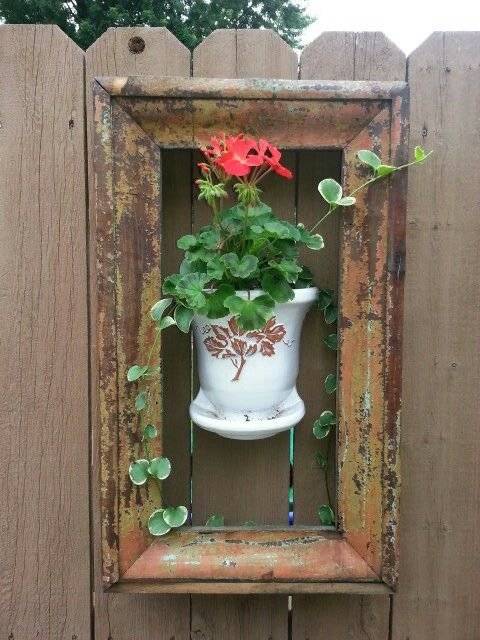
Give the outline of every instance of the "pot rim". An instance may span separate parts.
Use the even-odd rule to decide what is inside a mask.
[[[294,289],[294,298],[284,303],[276,303],[276,305],[284,304],[307,303],[315,301],[318,295],[318,287],[305,287],[307,288]],[[244,299],[254,299],[266,293],[261,289],[254,289],[252,290],[236,290],[235,294]]]

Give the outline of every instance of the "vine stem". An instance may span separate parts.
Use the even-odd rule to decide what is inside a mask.
[[[329,485],[329,467],[331,450],[332,434],[330,433],[328,438],[327,447],[326,460],[326,464],[324,472],[324,479],[327,496],[328,503],[331,508],[333,508],[332,503],[332,499],[330,490]]]
[[[422,162],[432,154],[433,150],[428,153],[420,160],[415,160],[411,162],[404,164],[394,168],[392,172],[386,175],[375,176],[360,185],[349,194],[345,197],[352,197],[361,190],[371,184],[377,181],[392,175],[392,174],[409,167]],[[311,227],[310,233],[314,231],[323,221],[341,205],[335,204],[330,204],[329,208],[326,214]]]

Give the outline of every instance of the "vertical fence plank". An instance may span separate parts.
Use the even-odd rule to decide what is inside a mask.
[[[165,28],[151,28],[133,27],[110,29],[95,42],[86,53],[86,77],[87,111],[89,118],[89,138],[91,135],[91,84],[93,77],[103,75],[190,75],[190,52]],[[178,640],[185,640],[189,637],[190,619],[190,600],[188,596],[128,596],[128,603],[123,595],[103,594],[97,568],[95,579],[96,598],[95,619],[96,640],[142,640],[148,637],[166,640],[174,637]],[[189,396],[189,389],[173,389],[167,384],[163,401],[163,415],[165,427],[163,446],[165,452],[172,460],[174,466],[173,477],[176,496],[188,503],[190,466],[188,429],[182,424],[176,424],[179,418],[178,407],[186,407]],[[162,247],[162,269],[169,271],[173,268],[176,258],[170,236],[180,235],[190,228],[190,202],[186,205],[180,204],[180,210],[172,207],[172,188],[180,178],[183,187],[186,181],[180,176],[190,171],[189,154],[186,163],[175,167],[170,165],[164,172],[165,187],[163,191],[164,218],[162,222],[163,232],[168,235],[168,241]],[[174,367],[183,359],[187,358],[186,371],[189,366],[189,342],[180,340],[177,345],[177,357]],[[92,366],[91,379],[93,408],[92,415],[95,428],[96,372]],[[95,520],[98,516],[96,486],[98,471],[94,469],[93,504],[93,513]],[[167,370],[174,354],[171,349],[162,352]],[[94,220],[91,219],[91,256],[94,256]],[[92,280],[92,291],[95,293],[94,264],[91,259]],[[98,536],[95,541],[95,564],[98,565]],[[172,395],[182,396],[183,403],[176,405]],[[97,433],[94,427],[93,447],[98,447]],[[92,295],[92,328],[94,329],[94,300]],[[90,181],[94,177],[90,171]],[[93,461],[97,457],[94,450]]]
[[[480,343],[479,260],[480,225],[479,210],[480,134],[478,124],[480,97],[480,32],[435,33],[409,57],[408,71],[411,94],[411,147],[420,144],[435,151],[428,164],[410,173],[409,179],[403,416],[402,437],[402,478],[399,591],[393,605],[393,640],[446,640],[452,638],[472,640],[480,637],[480,610],[478,600],[478,583],[480,572],[480,479],[479,398],[480,362],[477,349]]]
[[[382,33],[354,33],[332,32],[321,35],[303,51],[300,62],[300,78],[305,79],[344,80],[405,80],[405,57]],[[388,637],[389,617],[389,599],[384,596],[327,596],[323,597],[294,597],[293,602],[292,640],[301,640],[322,635],[341,640],[354,637],[359,640],[384,640]],[[302,457],[302,464],[295,472],[295,499],[301,508],[318,493],[314,475],[305,461],[313,458],[318,447],[309,427],[296,430],[296,450]],[[335,274],[330,271],[335,268],[335,260],[326,275],[331,283],[336,279]],[[327,234],[332,235],[335,230],[326,227]]]
[[[252,442],[230,441],[198,429],[195,433],[195,440],[193,464],[194,518],[204,519],[211,504],[215,504],[215,510],[227,516],[227,521],[239,523],[252,519],[259,523],[287,523],[289,470],[288,453],[288,433],[264,441]],[[273,31],[239,30],[235,32],[218,31],[209,36],[194,52],[194,75],[199,76],[297,78],[297,56]],[[287,598],[283,596],[210,597],[200,596],[192,598],[192,637],[207,637],[212,640],[221,640],[227,635],[234,640],[269,638],[279,640],[287,638]],[[294,201],[293,189],[280,185],[278,193],[272,186],[272,198],[276,204],[293,213]]]
[[[89,547],[87,267],[86,260],[86,194],[85,189],[83,52],[55,26],[0,26],[0,58],[2,85],[0,96],[0,286],[2,399],[0,405],[0,484],[2,488],[1,545],[0,637],[15,640],[31,638],[89,640],[91,611]]]

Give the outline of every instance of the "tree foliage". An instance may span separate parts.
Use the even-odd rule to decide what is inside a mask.
[[[56,24],[83,48],[87,48],[109,27],[139,26],[166,27],[189,48],[193,48],[214,30],[221,28],[271,28],[292,46],[298,46],[301,31],[313,21],[296,0],[92,0],[0,0],[0,17],[7,23],[31,23]]]

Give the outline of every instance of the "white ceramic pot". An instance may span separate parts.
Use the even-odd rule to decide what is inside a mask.
[[[198,314],[194,317],[193,326],[196,346],[200,391],[190,406],[190,416],[195,424],[225,437],[237,439],[258,439],[268,437],[295,425],[304,417],[305,407],[296,390],[296,384],[299,368],[299,350],[302,325],[305,315],[316,299],[318,290],[313,287],[295,290],[295,298],[286,303],[276,305],[273,316],[260,331],[242,331],[231,315],[214,321]],[[236,292],[239,296],[252,299],[262,294],[261,290]]]

